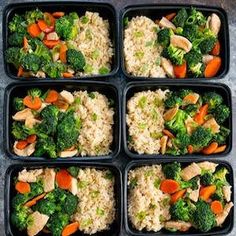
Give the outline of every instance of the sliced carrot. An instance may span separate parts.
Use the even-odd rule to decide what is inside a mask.
[[[72,73],[68,72],[64,72],[63,75],[64,78],[73,78],[74,76]]]
[[[200,107],[199,111],[194,117],[194,121],[198,123],[200,125],[202,125],[203,124],[205,120],[204,119],[208,112],[208,104],[203,105],[202,107]]]
[[[56,19],[52,16],[53,15],[47,12],[45,12],[44,15],[44,19],[47,25],[50,26],[54,26],[55,24]]]
[[[29,45],[28,42],[27,38],[24,36],[23,41],[23,47],[26,51],[27,50]]]
[[[59,18],[65,15],[65,13],[63,12],[56,12],[52,13],[52,16],[56,18]]]
[[[184,78],[186,77],[187,69],[187,65],[185,61],[184,62],[182,65],[174,65],[174,73],[177,79],[178,78]]]
[[[164,128],[162,132],[165,136],[166,135],[171,139],[176,137],[169,131],[170,130],[165,129]]]
[[[31,207],[37,203],[37,201],[38,201],[44,198],[46,194],[47,193],[44,193],[40,195],[25,203],[24,206],[29,207]]]
[[[208,155],[213,154],[211,153],[215,153],[214,152],[217,148],[218,147],[218,143],[216,142],[212,142],[210,145],[204,148],[203,147],[202,153]]]
[[[219,153],[224,152],[227,146],[226,145],[222,145],[222,146],[217,147],[215,151],[212,153]]]
[[[29,135],[26,140],[29,144],[31,144],[35,142],[37,138],[38,137],[34,134],[30,135]]]
[[[41,30],[42,31],[46,33],[48,33],[52,31],[53,31],[54,28],[49,26],[50,25],[46,25],[48,24],[43,20],[42,19],[38,20],[38,23],[37,23],[39,27]]]
[[[211,186],[202,187],[200,190],[200,191],[199,195],[202,200],[207,201],[208,201],[212,194],[214,194],[216,190],[216,186],[214,185],[209,185]]]
[[[160,187],[161,191],[165,193],[172,194],[178,191],[180,187],[179,183],[177,181],[170,179],[166,179],[162,181],[160,185]]]
[[[63,169],[62,169],[58,172],[57,172],[56,176],[56,180],[59,187],[66,190],[67,188],[68,190],[71,186],[72,178],[70,174],[69,174],[67,170]]]
[[[67,62],[66,53],[68,49],[66,44],[61,44],[60,48],[59,57],[61,61],[61,62],[66,63]]]
[[[34,97],[27,95],[29,96],[26,96],[23,100],[23,104],[29,108],[35,110],[37,110],[41,108],[42,104],[42,102],[40,98],[38,97],[36,97],[32,98]]]
[[[59,93],[58,92],[54,90],[50,90],[47,94],[47,98],[46,96],[45,101],[47,103],[52,103],[57,101],[59,96]]]
[[[223,211],[223,206],[221,202],[217,200],[214,200],[211,204],[211,209],[214,214],[221,214]]]
[[[189,154],[192,154],[194,151],[194,149],[192,145],[188,145],[187,149]]]
[[[210,53],[211,55],[218,56],[220,54],[220,50],[221,48],[219,40],[218,39],[214,46],[211,52]]]
[[[62,236],[69,236],[75,233],[79,228],[79,224],[78,222],[74,222],[66,226],[65,227],[62,232]]]
[[[165,16],[165,18],[169,20],[170,22],[176,15],[175,11],[174,13],[171,13]]]
[[[222,62],[220,57],[214,57],[206,66],[204,73],[204,75],[206,78],[210,78],[215,76],[219,70],[221,66]]]
[[[48,40],[44,39],[43,42],[45,45],[46,46],[51,49],[60,43],[60,40]]]
[[[183,190],[180,190],[175,193],[171,195],[171,203],[173,204],[179,200],[179,199],[183,197],[186,191],[186,189],[181,189]]]
[[[29,143],[25,140],[19,140],[16,145],[16,148],[22,150],[26,148],[28,144]]]
[[[21,66],[19,66],[17,74],[18,77],[22,77],[22,76],[24,72],[23,67]]]
[[[40,28],[39,27],[36,23],[32,23],[34,24],[30,24],[27,28],[27,32],[31,35],[30,36],[34,38],[39,36],[41,32]]]
[[[26,182],[18,181],[15,186],[15,188],[19,193],[24,194],[29,193],[31,190],[30,184]]]

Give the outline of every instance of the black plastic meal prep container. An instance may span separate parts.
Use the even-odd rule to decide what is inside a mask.
[[[5,196],[4,211],[5,217],[4,215],[5,232],[7,236],[25,236],[28,234],[19,231],[16,227],[12,225],[10,218],[11,218],[12,207],[11,206],[11,201],[13,197],[17,193],[14,187],[15,177],[17,177],[17,172],[21,171],[24,168],[28,169],[47,168],[45,167],[52,168],[67,168],[71,166],[77,166],[82,168],[86,168],[86,167],[99,169],[104,170],[109,169],[113,174],[115,179],[115,183],[114,187],[115,195],[116,213],[114,222],[111,224],[110,229],[106,231],[102,231],[96,234],[98,236],[116,236],[120,235],[122,225],[123,217],[123,198],[122,177],[121,172],[119,168],[112,164],[103,164],[96,162],[92,163],[84,162],[75,162],[71,161],[66,163],[58,163],[60,162],[48,163],[43,162],[41,163],[33,163],[15,164],[10,166],[7,170],[5,174],[5,190],[4,194]],[[72,235],[76,235],[81,236],[86,235],[79,231]],[[40,235],[49,235],[44,233],[40,233]]]
[[[201,5],[187,4],[138,4],[136,5],[130,5],[125,7],[122,11],[120,15],[120,37],[121,63],[121,67],[124,74],[130,79],[136,79],[140,80],[147,79],[147,77],[138,76],[134,76],[130,74],[126,71],[124,60],[123,44],[124,34],[124,20],[127,16],[130,21],[132,17],[141,16],[145,16],[153,20],[159,19],[163,16],[167,15],[171,13],[176,12],[182,8],[191,9],[189,8],[194,7],[198,10],[202,11],[205,16],[208,16],[213,13],[217,13],[221,20],[221,27],[220,31],[218,35],[221,46],[221,51],[220,56],[222,60],[222,64],[220,69],[216,76],[207,79],[217,79],[222,78],[229,72],[230,56],[229,33],[228,19],[226,11],[221,7]],[[200,78],[185,78],[192,80],[201,79],[205,79],[204,77]],[[166,78],[151,78],[154,79],[168,79]]]
[[[48,161],[50,162],[56,160],[64,161],[71,160],[85,160],[89,161],[100,160],[110,160],[117,156],[120,150],[121,134],[121,120],[120,97],[120,92],[117,87],[114,83],[97,81],[72,81],[68,79],[66,83],[61,80],[59,81],[47,81],[23,82],[13,83],[8,85],[5,91],[4,110],[4,148],[9,158],[16,160],[29,161]],[[14,143],[14,139],[11,133],[11,128],[13,120],[12,116],[15,112],[13,108],[13,101],[14,97],[25,97],[29,88],[39,88],[46,92],[49,89],[53,89],[58,91],[67,90],[71,92],[82,90],[86,90],[89,92],[97,91],[105,95],[108,99],[112,99],[114,102],[114,113],[113,120],[114,118],[113,131],[113,141],[111,145],[111,153],[105,156],[97,156],[73,157],[61,158],[59,157],[55,159],[42,157],[36,157],[32,156],[28,157],[17,156],[12,149]]]
[[[114,54],[112,58],[111,69],[110,73],[103,75],[89,75],[83,76],[74,79],[84,79],[88,78],[93,79],[104,79],[110,76],[114,76],[117,71],[119,67],[119,56],[118,39],[118,35],[117,14],[115,9],[110,3],[92,2],[63,1],[46,1],[34,2],[30,2],[9,4],[5,7],[3,11],[3,55],[9,45],[8,40],[9,35],[8,24],[14,15],[15,14],[23,14],[27,11],[32,10],[38,8],[43,11],[50,12],[62,11],[66,13],[77,12],[80,17],[87,11],[98,12],[101,17],[105,20],[109,21],[110,28],[109,30],[110,34],[110,38],[113,45],[113,52]],[[29,78],[17,77],[17,71],[14,66],[7,63],[4,56],[4,66],[6,74],[13,79],[20,80],[29,80],[31,79],[36,80],[40,78]],[[39,79],[42,80],[42,78]]]
[[[176,161],[180,163],[184,167],[194,162],[196,163],[204,161],[209,161],[209,159],[205,159],[196,161],[190,158],[187,160],[178,160],[174,159],[170,160],[141,160],[131,161],[126,167],[124,174],[124,223],[126,232],[130,235],[138,236],[151,235],[153,236],[158,235],[167,235],[171,236],[172,235],[199,236],[203,236],[224,235],[228,234],[232,231],[234,224],[234,206],[231,210],[230,213],[225,221],[221,227],[216,227],[209,231],[204,233],[197,230],[193,228],[186,232],[171,232],[165,229],[160,230],[159,232],[147,231],[145,230],[139,231],[135,229],[129,219],[128,214],[128,175],[129,171],[134,169],[138,167],[146,166],[163,164],[172,162]],[[227,177],[228,182],[232,187],[231,201],[234,203],[234,175],[232,167],[230,163],[223,161],[212,160],[212,162],[219,164],[219,167],[224,167],[228,169],[229,173]]]
[[[123,141],[124,149],[127,155],[132,158],[136,159],[145,158],[174,158],[170,155],[154,154],[139,154],[133,150],[129,150],[128,145],[128,127],[126,123],[127,106],[127,102],[134,94],[138,92],[150,90],[154,91],[158,89],[168,89],[171,91],[177,91],[180,89],[191,89],[201,94],[209,91],[214,91],[220,94],[223,98],[225,103],[230,109],[230,114],[229,118],[225,121],[224,126],[232,131],[231,132],[228,138],[226,143],[227,147],[225,151],[221,153],[207,156],[208,158],[215,157],[224,157],[229,154],[232,148],[232,138],[233,134],[232,125],[232,101],[230,88],[227,85],[219,83],[209,83],[205,82],[199,83],[200,82],[167,81],[163,82],[141,81],[138,83],[132,82],[128,83],[124,91],[123,98],[123,115],[122,113],[123,119],[123,125],[122,123],[123,131]],[[195,158],[199,158],[203,157],[203,154],[188,154],[180,156],[175,156],[175,158],[186,158],[188,159],[193,157]]]

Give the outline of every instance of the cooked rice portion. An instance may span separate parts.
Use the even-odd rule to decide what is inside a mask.
[[[128,196],[128,215],[130,220],[133,225],[137,230],[141,230],[145,229],[148,231],[153,231],[157,232],[164,226],[163,222],[170,219],[169,208],[169,202],[170,198],[169,194],[165,194],[159,189],[160,183],[165,177],[164,176],[161,165],[154,165],[150,166],[147,166],[135,168],[134,170],[129,171],[128,176],[129,195]]]
[[[160,53],[162,49],[157,43],[157,25],[150,19],[146,17],[142,16],[138,16],[133,18],[129,21],[128,25],[124,32],[124,48],[125,64],[127,72],[135,76],[158,77],[166,77],[164,71],[160,65]]]
[[[75,99],[79,99],[79,103],[76,107],[76,116],[80,118],[82,126],[78,140],[79,146],[80,144],[79,151],[82,156],[90,155],[88,156],[106,155],[110,153],[110,147],[113,140],[113,131],[112,126],[114,123],[113,118],[114,114],[114,110],[109,106],[109,102],[106,96],[97,92],[88,93],[87,91],[76,91],[74,93]]]
[[[169,90],[163,90],[159,89],[155,91],[144,91],[135,93],[133,97],[128,100],[127,107],[128,113],[127,111],[126,120],[128,127],[128,134],[131,140],[129,142],[129,148],[141,154],[158,154],[160,149],[160,139],[164,125],[163,112],[164,114],[164,105],[163,103]]]
[[[108,20],[103,20],[103,18],[99,16],[99,13],[87,11],[84,16],[80,17],[79,24],[78,22],[79,32],[80,32],[75,40],[69,42],[82,52],[85,57],[86,61],[85,71],[80,73],[80,75],[96,74],[100,74],[99,71],[102,68],[106,68],[110,70],[111,69],[111,65],[113,53],[113,46],[110,38],[109,33],[110,28]]]
[[[114,183],[114,178],[109,170],[104,171],[91,168],[80,169],[78,177],[78,194],[79,202],[77,212],[74,216],[74,219],[80,223],[80,230],[87,234],[93,234],[100,231],[109,229],[110,224],[114,221],[115,217],[115,208]]]

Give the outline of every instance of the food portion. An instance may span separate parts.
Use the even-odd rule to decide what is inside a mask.
[[[6,62],[13,65],[17,71],[17,77],[59,78],[63,77],[68,78],[78,77],[88,75],[104,75],[110,73],[113,53],[113,46],[110,37],[108,20],[103,19],[98,13],[86,11],[84,15],[80,16],[75,12],[66,13],[62,12],[48,13],[35,8],[35,10],[25,12],[25,14],[15,14],[8,24],[8,28],[9,32],[8,41],[9,46],[5,53]]]
[[[158,154],[181,155],[197,153],[202,153],[206,155],[214,154],[224,152],[227,147],[227,140],[231,131],[225,126],[230,114],[230,109],[226,104],[221,94],[212,91],[203,93],[188,89],[182,89],[175,91],[163,90],[159,89],[154,91],[149,90],[135,93],[127,102],[127,109],[126,120],[128,132],[128,148],[133,151],[139,154]]]
[[[44,91],[38,88],[32,88],[27,91],[26,97],[15,97],[13,100],[13,109],[14,113],[12,117],[13,121],[11,127],[11,131],[14,141],[13,150],[16,155],[21,156],[48,157],[50,158],[80,156],[95,156],[108,155],[111,151],[111,146],[113,139],[114,110],[112,106],[114,105],[113,100],[109,100],[106,96],[98,92],[76,91],[72,93],[66,90],[58,91],[51,89]]]
[[[205,162],[193,163],[186,166],[177,162],[173,162],[160,165],[153,165],[137,167],[128,172],[128,213],[129,221],[135,229],[140,231],[144,230],[157,232],[164,228],[172,232],[180,231],[184,232],[189,230],[192,227],[201,232],[207,232],[216,227],[222,226],[227,218],[233,206],[231,199],[231,186],[228,181],[229,172],[227,168],[212,162],[204,161]]]
[[[124,60],[126,71],[131,75],[151,78],[155,77],[160,78],[166,77],[173,78],[205,77],[208,78],[216,76],[221,68],[222,60],[220,56],[221,50],[221,44],[218,38],[221,26],[221,21],[218,15],[214,13],[210,15],[206,15],[194,8],[187,9],[182,7],[179,11],[163,16],[159,19],[153,20],[145,16],[137,16],[130,19],[126,17],[124,19],[125,30],[124,31]]]
[[[85,234],[93,234],[101,231],[108,230],[115,219],[116,207],[115,201],[114,186],[115,179],[113,173],[107,169],[101,170],[93,168],[80,168],[72,166],[66,169],[62,168],[55,168],[33,169],[29,170],[25,169],[17,173],[17,176],[14,185],[16,192],[15,196],[11,199],[11,223],[20,231],[27,231],[27,235],[33,236],[43,232],[55,236],[68,236],[73,234],[77,231],[81,231]]]

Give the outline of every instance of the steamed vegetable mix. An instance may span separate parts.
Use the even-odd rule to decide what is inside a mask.
[[[97,71],[106,68],[101,74],[108,74],[110,69],[108,67],[102,66],[95,71],[93,67],[87,62],[84,54],[78,49],[76,40],[81,33],[80,24],[86,24],[91,20],[86,16],[79,17],[75,11],[67,14],[63,12],[53,12],[55,13],[43,12],[39,9],[35,9],[22,14],[15,14],[8,24],[9,35],[8,42],[9,46],[5,53],[5,57],[6,61],[14,66],[17,71],[17,76],[20,77],[58,78],[65,77],[65,78],[78,77],[84,74],[99,74]],[[90,65],[90,72],[86,70]],[[100,52],[97,48],[97,54]]]

